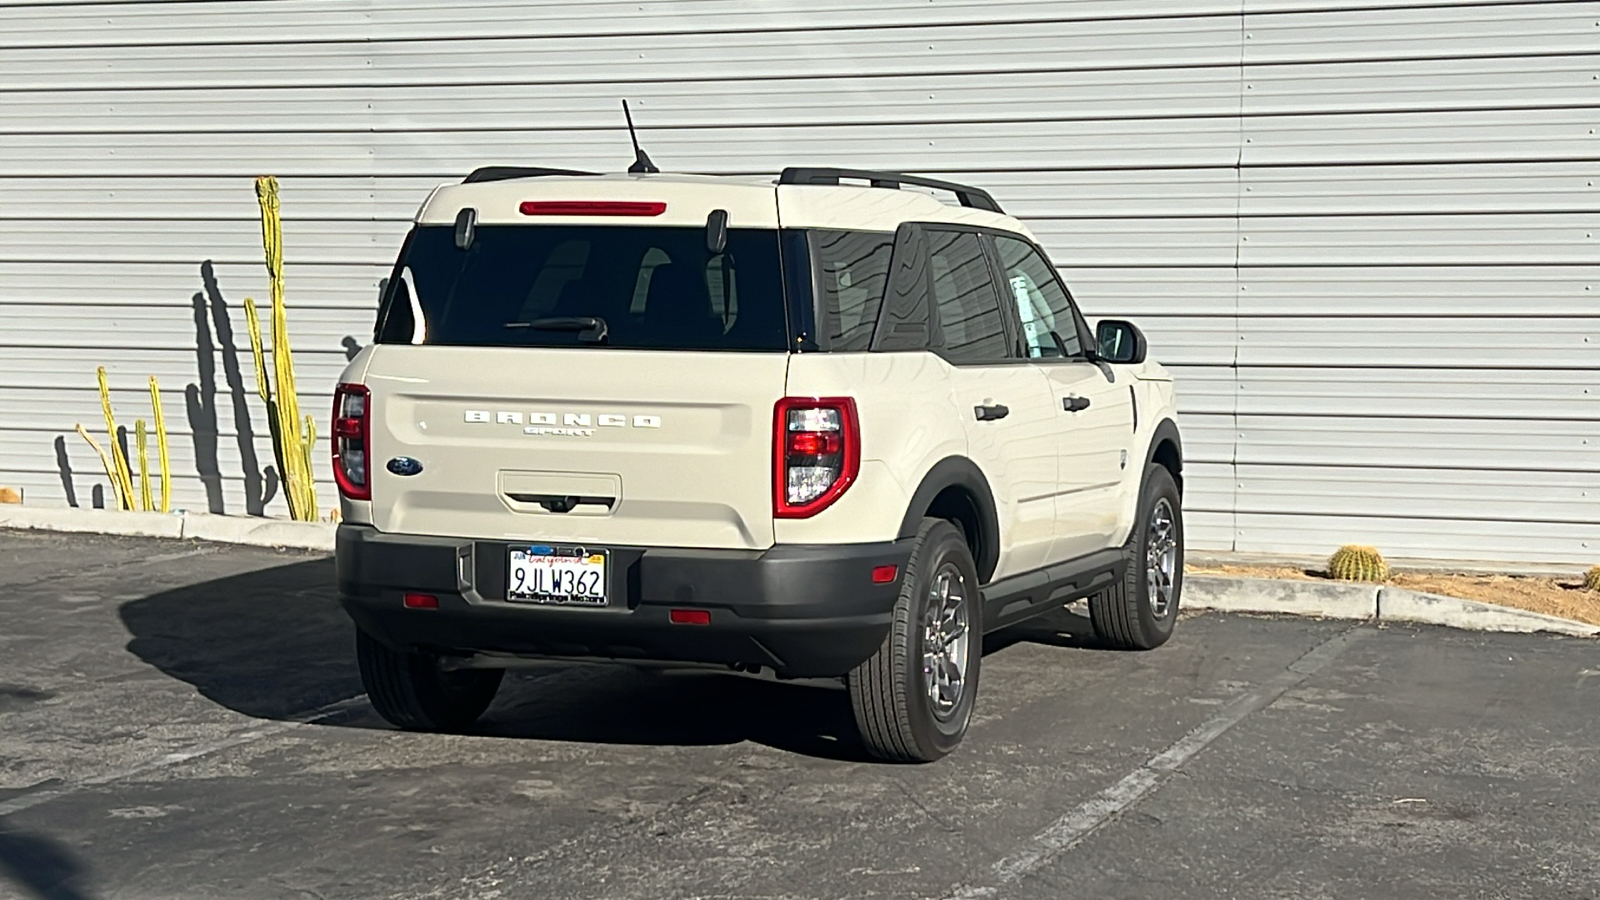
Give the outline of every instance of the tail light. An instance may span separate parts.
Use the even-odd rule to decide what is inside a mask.
[[[860,460],[860,435],[855,402],[850,398],[783,398],[775,406],[773,443],[774,449],[774,515],[779,518],[803,518],[812,516],[831,505],[850,485],[858,475]]]
[[[370,500],[370,395],[367,387],[355,384],[341,384],[336,387],[333,406],[332,443],[333,472],[340,491],[349,500]]]

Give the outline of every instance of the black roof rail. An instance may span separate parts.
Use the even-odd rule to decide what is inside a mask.
[[[778,184],[838,185],[841,178],[867,180],[873,187],[897,189],[903,184],[952,192],[962,206],[999,213],[1004,212],[991,195],[983,189],[957,183],[901,173],[897,173],[838,168],[789,167],[782,170]]]
[[[476,169],[465,178],[462,183],[475,183],[532,177],[555,176],[583,176],[596,175],[600,173],[563,169],[538,167],[488,166]]]

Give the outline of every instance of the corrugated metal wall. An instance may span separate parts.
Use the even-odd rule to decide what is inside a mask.
[[[81,505],[104,476],[72,426],[100,422],[93,367],[108,365],[122,420],[145,414],[145,376],[161,376],[172,432],[179,507],[257,511],[270,455],[239,304],[266,291],[251,176],[271,171],[282,178],[291,322],[305,407],[320,414],[347,352],[367,340],[378,282],[426,188],[489,162],[620,168],[630,159],[616,99],[630,97],[653,158],[673,170],[750,173],[801,163],[900,168],[977,181],[1039,231],[1090,314],[1136,317],[1178,376],[1189,447],[1193,547],[1320,554],[1342,541],[1374,542],[1395,555],[1561,561],[1600,559],[1600,242],[1600,2],[1383,2],[1379,0],[1106,0],[718,2],[423,2],[419,0],[234,0],[230,2],[0,2],[0,482],[26,486],[30,503],[65,503],[64,470]]]

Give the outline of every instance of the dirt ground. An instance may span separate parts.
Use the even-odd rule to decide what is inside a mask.
[[[1600,592],[1584,590],[1581,577],[1557,578],[1498,575],[1465,575],[1430,573],[1409,573],[1401,571],[1393,573],[1386,583],[1412,590],[1507,606],[1559,617],[1600,625]],[[1189,573],[1284,579],[1327,580],[1324,572],[1293,567],[1228,565],[1191,565],[1185,568]]]

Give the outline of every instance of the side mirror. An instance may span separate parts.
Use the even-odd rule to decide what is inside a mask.
[[[1135,325],[1126,320],[1099,320],[1096,330],[1096,359],[1111,363],[1136,365],[1145,361],[1147,354],[1147,342],[1145,337]]]

